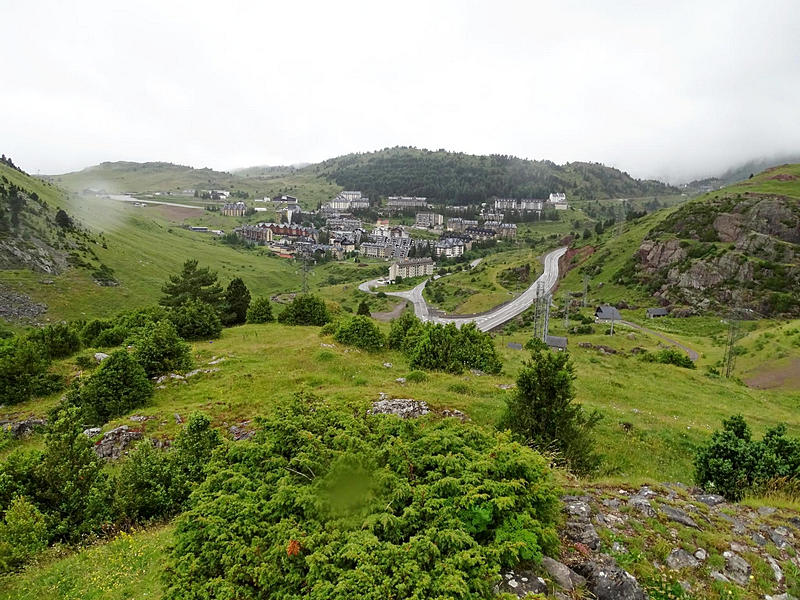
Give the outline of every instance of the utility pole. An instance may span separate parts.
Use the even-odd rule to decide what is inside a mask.
[[[584,308],[587,306],[588,287],[589,281],[589,277],[587,273],[584,273],[583,278],[583,300],[582,304]]]
[[[549,328],[549,323],[550,307],[552,300],[552,296],[549,292],[544,299],[544,318],[543,331],[541,339],[544,343],[548,334]]]
[[[723,359],[724,365],[725,377],[729,379],[732,375],[735,367],[736,355],[736,343],[739,337],[740,323],[739,319],[735,312],[732,311],[729,318],[729,328],[728,337],[725,354]]]

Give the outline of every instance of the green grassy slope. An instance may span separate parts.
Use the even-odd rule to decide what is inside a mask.
[[[182,191],[198,189],[202,190],[217,189],[231,191],[237,190],[247,192],[251,198],[270,197],[287,194],[297,197],[305,208],[316,208],[318,203],[327,201],[338,193],[342,188],[309,172],[291,169],[271,171],[258,176],[249,175],[249,171],[244,174],[221,172],[205,168],[201,169],[161,162],[144,163],[124,162],[107,162],[75,172],[52,176],[49,180],[74,192],[80,192],[86,189],[103,190],[109,193],[133,193],[143,195],[158,192],[169,193],[176,198],[188,198]]]
[[[36,192],[52,206],[60,206],[83,225],[99,235],[92,249],[100,261],[113,269],[121,285],[114,287],[101,287],[93,281],[87,270],[73,268],[60,275],[47,276],[27,270],[0,271],[0,285],[25,293],[49,306],[47,317],[52,320],[108,315],[155,302],[160,296],[160,287],[169,275],[177,271],[185,259],[194,258],[217,271],[223,283],[236,276],[241,276],[254,295],[270,294],[299,288],[301,276],[296,265],[264,253],[237,251],[222,244],[211,236],[181,229],[182,218],[155,207],[143,209],[127,204],[91,196],[70,195],[43,181],[29,177],[0,165],[0,172],[18,185]],[[103,239],[107,248],[100,245]]]

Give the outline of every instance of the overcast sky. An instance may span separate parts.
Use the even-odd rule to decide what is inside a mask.
[[[346,153],[402,145],[480,153],[499,153],[560,162],[587,160],[614,165],[635,175],[679,181],[721,171],[750,158],[800,152],[800,4],[797,0],[723,1],[502,1],[304,2],[299,0],[248,2],[0,0],[0,150],[30,172],[59,173],[108,160],[165,161],[219,169],[316,161]]]

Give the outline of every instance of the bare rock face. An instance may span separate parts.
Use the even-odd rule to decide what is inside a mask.
[[[659,242],[648,240],[643,241],[637,253],[637,258],[639,263],[644,271],[650,273],[654,273],[663,268],[679,262],[686,258],[686,252],[680,246],[680,241],[675,239],[663,242]]]
[[[395,415],[403,419],[420,417],[431,412],[426,402],[409,399],[388,399],[382,398],[372,403],[371,409],[367,412],[370,414],[388,414]]]
[[[95,445],[95,452],[100,458],[107,459],[119,459],[123,454],[127,454],[127,448],[135,441],[140,440],[144,435],[140,432],[131,430],[126,424],[106,432],[103,436]]]
[[[570,591],[585,586],[586,580],[564,564],[549,557],[542,557],[542,565],[547,572],[551,577],[555,583],[565,590]]]
[[[501,573],[501,581],[495,588],[495,594],[506,593],[514,595],[520,598],[526,598],[530,594],[545,594],[547,591],[547,585],[545,581],[531,572],[522,570],[508,570]]]

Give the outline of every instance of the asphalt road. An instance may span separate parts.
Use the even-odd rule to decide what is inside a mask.
[[[545,293],[551,291],[558,279],[558,261],[567,251],[566,246],[552,251],[544,256],[544,270],[542,274],[534,283],[515,299],[479,316],[471,317],[446,316],[442,317],[430,315],[428,306],[422,295],[423,290],[428,280],[424,281],[409,291],[397,292],[386,292],[387,294],[405,299],[413,304],[416,316],[422,320],[445,324],[451,322],[459,326],[468,322],[474,322],[480,331],[488,331],[514,318],[532,305],[537,296],[537,284],[543,280]],[[379,285],[376,279],[359,284],[359,290],[369,293],[374,293],[372,288]]]

